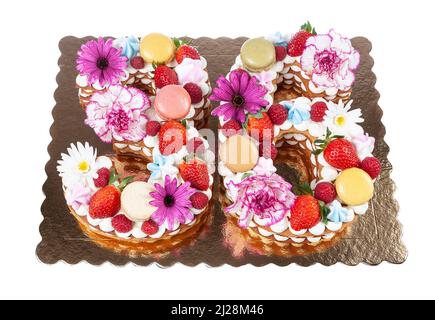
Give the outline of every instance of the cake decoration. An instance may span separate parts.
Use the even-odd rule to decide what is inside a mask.
[[[219,118],[219,173],[222,179],[222,193],[221,200],[228,219],[237,221],[240,228],[247,229],[250,236],[261,240],[265,245],[290,246],[298,247],[313,246],[341,237],[351,226],[358,216],[367,212],[369,200],[374,196],[374,182],[381,172],[381,163],[373,156],[375,140],[367,134],[361,126],[363,121],[361,109],[352,107],[351,89],[359,62],[359,54],[352,46],[350,41],[332,30],[327,34],[318,34],[310,23],[306,23],[294,36],[287,36],[277,33],[269,37],[248,40],[241,48],[241,52],[227,76],[220,76],[210,98],[220,104],[211,114]],[[288,183],[277,169],[276,164],[284,164],[295,169],[296,176]],[[274,59],[270,57],[270,46],[274,51]]]
[[[179,40],[159,34],[151,34],[140,39],[134,36],[105,40],[101,38],[90,41],[83,45],[78,53],[77,64],[78,75],[76,81],[79,91],[80,103],[86,114],[85,124],[92,128],[103,142],[112,144],[115,154],[97,156],[97,151],[87,143],[71,144],[67,154],[62,154],[58,169],[69,209],[86,235],[103,247],[132,255],[141,255],[159,253],[182,244],[187,238],[194,238],[209,216],[212,191],[215,156],[207,140],[200,135],[195,125],[199,123],[203,126],[207,123],[210,106],[208,96],[211,91],[206,70],[207,62],[196,49]]]

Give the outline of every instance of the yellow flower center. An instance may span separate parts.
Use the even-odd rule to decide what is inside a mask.
[[[346,121],[345,117],[342,115],[338,115],[340,116],[336,116],[334,120],[335,124],[339,126],[341,126],[345,125]]]
[[[88,163],[89,162],[83,161],[78,164],[78,170],[83,173],[85,173],[89,171],[90,169],[90,167]]]

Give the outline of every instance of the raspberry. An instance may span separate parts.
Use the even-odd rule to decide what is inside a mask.
[[[131,66],[134,68],[139,70],[144,68],[145,67],[145,63],[144,59],[140,56],[134,56],[130,61]]]
[[[321,182],[316,185],[316,187],[314,191],[314,196],[315,198],[324,202],[327,204],[330,203],[335,200],[335,199],[337,195],[336,190],[334,185],[328,182]]]
[[[112,225],[115,230],[120,233],[126,233],[131,231],[133,227],[133,222],[128,219],[125,215],[121,214],[119,214],[112,219]]]
[[[270,144],[266,143],[267,144],[262,143],[259,147],[259,153],[260,157],[265,157],[263,158],[275,160],[277,156],[278,152],[278,151],[274,144]]]
[[[146,134],[150,136],[155,136],[159,133],[161,126],[161,125],[159,122],[155,121],[148,121],[146,125]]]
[[[315,122],[322,122],[328,108],[326,103],[321,101],[315,103],[311,106],[311,110],[310,112],[311,116],[311,120]]]
[[[242,128],[239,122],[233,119],[231,119],[222,126],[222,134],[223,132],[224,136],[229,137],[234,135],[238,133]]]
[[[153,221],[152,220],[148,220],[143,223],[141,228],[142,232],[143,232],[147,235],[152,235],[157,233],[159,229],[158,225]]]
[[[268,111],[268,114],[273,124],[277,125],[281,125],[287,120],[288,116],[288,110],[283,106],[279,104],[275,104],[270,107]]]
[[[201,88],[196,84],[194,83],[186,83],[183,88],[187,91],[190,96],[192,105],[193,104],[196,104],[202,101],[203,96]]]
[[[200,192],[195,192],[190,198],[193,208],[198,209],[202,209],[206,207],[208,203],[208,198],[204,193]]]
[[[360,168],[370,175],[369,176],[373,179],[376,179],[379,175],[382,169],[380,161],[377,158],[373,157],[366,157],[361,163]]]
[[[287,54],[287,50],[286,47],[282,46],[275,46],[276,60],[276,61],[280,61],[284,60]]]
[[[188,152],[191,153],[196,153],[198,154],[203,153],[205,152],[205,148],[203,140],[200,138],[196,137],[190,140],[189,140],[186,146]]]
[[[102,188],[108,185],[110,177],[110,170],[107,168],[102,168],[97,171],[98,177],[99,178],[94,179],[94,183],[97,188]]]

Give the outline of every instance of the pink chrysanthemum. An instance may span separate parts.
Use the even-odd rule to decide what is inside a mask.
[[[360,56],[358,52],[353,48],[350,40],[341,36],[332,29],[328,34],[312,36],[307,40],[306,47],[301,58],[301,64],[303,69],[307,74],[311,75],[313,83],[318,86],[324,88],[336,88],[340,90],[347,90],[351,87],[355,80],[354,70],[359,66]]]
[[[193,219],[193,213],[189,210],[192,206],[190,198],[196,191],[190,187],[190,182],[186,182],[179,187],[177,178],[172,179],[167,175],[165,177],[164,186],[158,183],[154,184],[156,191],[149,194],[155,199],[149,203],[158,209],[153,213],[151,217],[160,227],[166,220],[170,231],[174,230],[175,223],[179,223],[182,224]]]
[[[100,37],[97,41],[93,40],[89,41],[81,46],[80,50],[78,51],[77,68],[80,74],[86,76],[88,80],[88,83],[93,84],[98,81],[101,86],[105,86],[109,84],[113,85],[119,83],[119,79],[123,74],[126,67],[128,58],[122,55],[122,50],[114,48],[112,45],[112,40],[110,39],[106,41]]]
[[[111,86],[105,91],[97,92],[92,96],[91,100],[86,109],[87,117],[85,123],[94,129],[97,135],[105,142],[110,143],[114,137],[118,141],[128,141],[137,142],[143,139],[146,135],[146,124],[148,120],[145,112],[150,106],[150,100],[143,92],[138,89],[131,87],[125,87],[120,85]]]
[[[264,98],[268,90],[258,83],[257,78],[251,76],[244,70],[239,69],[231,72],[228,81],[224,76],[220,76],[216,82],[218,87],[213,89],[213,93],[210,97],[210,100],[223,102],[220,106],[213,110],[212,115],[217,116],[224,116],[224,120],[227,121],[233,118],[243,124],[246,120],[246,113],[257,114],[261,108],[267,106],[268,102]]]
[[[295,195],[292,192],[292,185],[277,174],[273,173],[269,175],[255,175],[242,180],[239,184],[230,183],[228,186],[230,193],[238,195],[234,203],[226,208],[225,211],[231,213],[239,214],[239,225],[244,228],[247,228],[253,217],[256,216],[262,221],[264,226],[268,226],[273,225],[282,220],[289,211],[295,199]]]

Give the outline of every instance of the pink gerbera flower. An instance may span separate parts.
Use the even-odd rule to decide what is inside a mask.
[[[78,52],[77,65],[77,69],[81,75],[83,75],[87,77],[89,83],[92,84],[98,81],[101,86],[104,86],[108,84],[117,84],[124,71],[127,66],[128,57],[122,56],[122,50],[114,48],[112,45],[112,40],[110,39],[106,41],[100,37],[97,41],[93,40],[89,41],[81,46],[80,50]]]
[[[220,76],[216,82],[218,87],[213,89],[213,93],[210,97],[210,100],[222,102],[220,106],[213,110],[212,115],[217,116],[223,116],[225,121],[232,119],[234,119],[243,124],[246,120],[246,113],[257,114],[261,108],[267,106],[268,102],[264,98],[268,90],[258,83],[257,78],[251,76],[244,70],[239,69],[231,72],[228,81],[224,76]]]
[[[182,224],[193,219],[193,214],[189,209],[193,206],[190,200],[190,196],[194,194],[195,190],[190,187],[190,182],[186,182],[179,187],[177,178],[172,179],[167,175],[165,177],[164,186],[158,183],[154,184],[156,191],[149,194],[155,199],[149,203],[157,208],[151,217],[160,227],[166,220],[168,225],[169,230],[173,231],[176,222]]]

